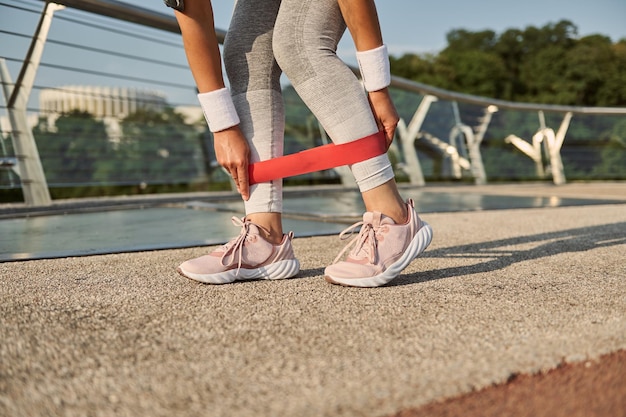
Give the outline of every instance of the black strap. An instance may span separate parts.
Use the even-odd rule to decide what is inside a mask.
[[[184,9],[184,0],[164,0],[165,5],[174,9],[182,12]]]

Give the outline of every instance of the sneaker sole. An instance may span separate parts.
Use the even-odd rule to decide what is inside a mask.
[[[292,259],[275,262],[263,267],[251,269],[234,269],[214,274],[197,274],[186,271],[179,267],[177,271],[183,276],[190,279],[204,283],[211,284],[223,284],[230,283],[237,281],[259,279],[273,280],[286,279],[294,276],[300,271],[300,265],[298,259]]]
[[[401,257],[384,271],[378,275],[371,277],[357,277],[353,278],[337,277],[329,275],[325,275],[325,280],[330,283],[355,287],[378,287],[386,284],[398,276],[410,263],[414,259],[424,252],[431,242],[433,234],[432,228],[426,222],[422,222],[422,226],[418,231]]]

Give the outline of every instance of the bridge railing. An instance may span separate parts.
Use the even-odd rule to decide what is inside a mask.
[[[165,8],[162,13],[113,0],[67,0],[49,4],[38,0],[7,3],[0,0],[3,25],[0,29],[0,69],[3,91],[0,113],[0,202],[21,199],[32,205],[46,205],[53,198],[109,194],[222,189],[232,186],[216,164],[210,138],[196,99],[196,88],[187,66],[176,20]],[[399,180],[419,186],[431,181],[466,181],[480,184],[497,181],[548,180],[560,185],[568,180],[626,179],[626,108],[596,108],[515,103],[451,92],[393,76],[392,95],[402,117],[390,155]],[[289,153],[319,145],[328,140],[318,123],[285,79],[284,89],[287,117],[285,151]],[[345,169],[335,169],[288,180],[293,183],[341,182],[348,186],[353,185]],[[225,32],[217,30],[222,41]]]

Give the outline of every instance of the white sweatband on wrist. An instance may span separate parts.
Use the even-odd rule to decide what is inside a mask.
[[[357,51],[356,55],[365,89],[369,92],[380,90],[389,86],[391,82],[390,65],[388,54],[387,45],[383,45],[377,48],[365,51]]]
[[[240,120],[233,103],[232,98],[228,89],[224,87],[221,89],[203,93],[197,95],[207,123],[211,132],[218,132],[239,124]]]

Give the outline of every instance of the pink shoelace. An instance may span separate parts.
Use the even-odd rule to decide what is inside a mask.
[[[353,245],[354,247],[350,253],[354,258],[360,258],[359,254],[362,250],[365,251],[368,261],[373,264],[377,263],[378,245],[378,239],[377,239],[379,232],[384,231],[386,227],[385,224],[375,228],[372,223],[367,223],[360,221],[350,226],[342,231],[339,236],[341,240],[345,240],[349,238],[359,226],[362,226],[359,234],[352,239],[343,249],[332,263],[335,263],[339,261],[348,249],[349,250]]]
[[[269,231],[261,226],[258,225],[245,218],[239,218],[234,215],[231,219],[233,225],[241,227],[241,232],[237,237],[232,239],[226,244],[222,248],[224,252],[221,258],[221,264],[224,266],[231,265],[236,259],[237,263],[237,270],[236,274],[238,275],[243,262],[243,248],[246,242],[250,242],[253,241],[253,237],[250,232],[250,225],[254,224],[258,228],[263,230],[269,233]]]

